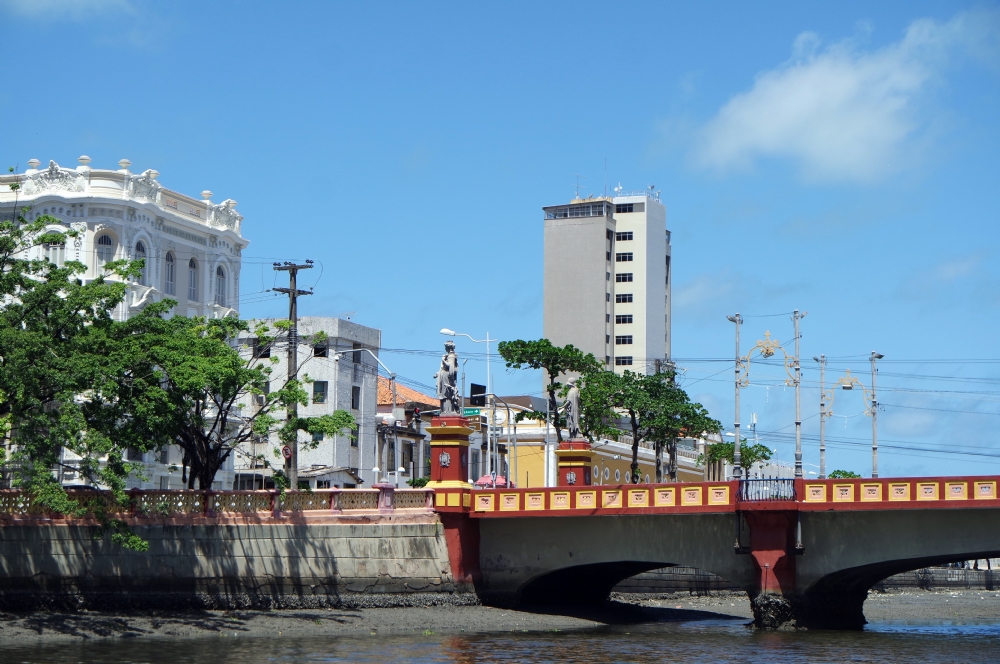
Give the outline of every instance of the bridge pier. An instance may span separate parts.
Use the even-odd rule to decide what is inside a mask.
[[[757,586],[750,595],[755,627],[762,629],[775,629],[794,619],[795,605],[789,598],[796,595],[796,562],[795,558],[797,515],[796,511],[753,510],[742,513],[750,530],[750,542],[749,551],[757,577]]]

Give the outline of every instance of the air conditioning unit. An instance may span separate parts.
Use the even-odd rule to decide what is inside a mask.
[[[256,395],[255,397],[257,406],[259,407],[263,407],[266,403],[266,396],[264,395]]]

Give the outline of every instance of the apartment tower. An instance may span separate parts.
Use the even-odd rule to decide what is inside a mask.
[[[617,188],[617,196],[572,200],[569,204],[544,207],[544,336],[557,345],[572,344],[602,360],[609,369],[652,373],[664,369],[670,355],[670,235],[666,228],[666,212],[657,191],[624,192]]]

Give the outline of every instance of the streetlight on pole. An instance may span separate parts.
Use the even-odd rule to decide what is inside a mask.
[[[872,434],[872,462],[873,466],[872,477],[877,479],[878,475],[878,460],[877,456],[878,452],[877,437],[877,411],[878,403],[876,397],[876,373],[877,375],[876,361],[885,356],[872,350],[870,357],[872,381],[871,400]]]
[[[825,464],[825,455],[826,451],[825,442],[825,421],[832,414],[832,410],[828,410],[826,400],[828,396],[831,403],[834,397],[833,391],[825,391],[825,375],[826,359],[824,354],[818,357],[812,357],[820,366],[820,452],[819,479],[826,479]]]
[[[872,430],[872,478],[878,478],[877,457],[877,424],[876,420],[877,406],[874,383],[871,390],[866,389],[859,379],[851,375],[850,369],[846,369],[845,376],[838,379],[836,385],[845,390],[853,390],[856,385],[862,389],[866,406],[865,415],[870,415],[873,421]],[[884,356],[873,351],[870,358],[873,381],[876,373],[875,362]],[[830,392],[832,407],[833,396]],[[833,413],[831,408],[829,414]]]
[[[807,315],[807,312],[801,312],[794,310],[792,319],[794,324],[795,345],[794,366],[795,375],[793,379],[795,390],[795,406],[796,410],[795,421],[795,440],[796,444],[795,453],[795,478],[799,478],[803,477],[802,468],[801,417],[800,396],[801,375],[800,360],[800,344],[799,321]],[[786,357],[786,368],[789,360]]]
[[[382,367],[389,375],[391,389],[393,402],[393,417],[395,417],[396,406],[397,402],[396,395],[396,373],[391,371],[379,358],[371,349],[364,348],[339,351],[334,351],[330,352],[335,363],[339,364],[341,356],[350,353],[355,353],[366,352],[372,356],[378,365]],[[379,450],[378,433],[376,429],[376,435],[374,455],[376,466],[372,471],[376,481],[380,471],[378,467],[379,455]],[[362,454],[362,459],[359,459],[359,467],[363,467],[363,447],[359,449]],[[335,380],[335,389],[339,378],[339,371],[338,373],[338,380]],[[336,398],[335,394],[335,400],[334,407],[337,408]],[[377,379],[376,381],[376,393],[377,391]],[[362,413],[362,425],[363,423],[363,411]],[[359,424],[359,435],[361,427]]]
[[[734,429],[735,433],[733,478],[739,480],[742,474],[741,467],[740,444],[740,438],[739,434],[740,428],[740,374],[742,366],[740,351],[740,327],[743,321],[742,316],[738,313],[731,316],[727,316],[727,319],[735,324],[735,401],[735,416]]]

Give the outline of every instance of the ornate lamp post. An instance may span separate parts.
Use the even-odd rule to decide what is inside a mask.
[[[758,340],[746,355],[738,359],[739,364],[742,368],[742,375],[737,374],[737,393],[740,388],[748,386],[751,357],[755,351],[760,351],[760,358],[765,359],[774,356],[776,352],[781,352],[783,356],[783,366],[788,376],[784,384],[795,387],[796,397],[796,433],[795,478],[802,478],[801,416],[800,411],[800,371],[798,355],[789,356],[779,341],[770,337],[770,332],[766,331],[764,340]],[[796,332],[798,327],[797,321],[806,315],[795,310],[793,319],[796,324]],[[739,444],[737,427],[736,433],[737,437],[737,450]],[[799,342],[796,338],[796,348]]]
[[[820,456],[819,479],[826,479],[825,464],[825,421],[832,413],[832,411],[826,407],[833,402],[834,394],[833,390],[828,391],[824,389],[826,359],[824,354],[813,358],[820,366]]]
[[[885,357],[873,351],[870,357],[872,372],[872,390],[867,389],[859,379],[851,374],[850,369],[846,370],[845,375],[839,378],[834,386],[849,391],[858,386],[862,391],[866,408],[864,414],[872,417],[872,477],[877,479],[878,473],[877,452],[878,454],[877,437],[877,403],[875,391],[876,360]],[[829,397],[829,408],[826,412],[827,417],[833,414],[832,407],[834,393],[833,389],[825,394]],[[821,418],[824,417],[821,404]]]

